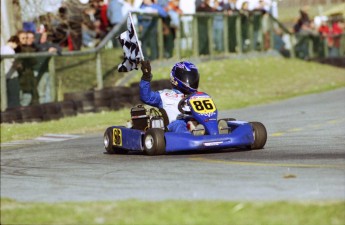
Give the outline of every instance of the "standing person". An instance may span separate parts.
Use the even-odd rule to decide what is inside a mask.
[[[179,6],[180,0],[172,0],[166,5],[165,10],[169,15],[170,21],[166,19],[166,23],[163,24],[163,28],[165,53],[165,57],[168,58],[172,57],[173,53],[174,45],[174,41],[176,37],[176,33],[179,28],[180,30],[180,16],[183,15],[183,11],[181,10]]]
[[[207,55],[210,53],[209,50],[209,42],[214,40],[209,40],[208,37],[207,32],[208,34],[208,27],[207,25],[208,17],[199,17],[198,20],[198,27],[199,47],[199,54],[202,55]],[[196,8],[196,12],[205,12],[210,13],[214,12],[214,10],[210,5],[210,0],[205,0]]]
[[[6,79],[7,99],[7,104],[8,108],[20,106],[20,88],[17,69],[20,65],[12,58],[10,59],[4,59],[4,63]],[[1,47],[1,55],[14,55],[15,53],[15,49],[19,46],[20,42],[18,37],[16,36],[11,36],[6,45],[2,46]]]
[[[158,58],[158,39],[157,37],[158,33],[157,26],[157,22],[158,18],[153,16],[147,15],[140,15],[139,17],[138,15],[139,28],[142,32],[141,33],[141,38],[143,50],[144,55],[148,56],[148,49],[150,49],[150,52],[149,59],[154,60]],[[143,2],[140,8],[142,12],[147,13],[159,15],[160,17],[164,18],[168,17],[168,15],[164,9],[159,5],[152,2],[154,1],[151,0],[143,0]]]
[[[308,12],[309,10],[309,6],[305,6],[300,9],[300,16],[294,26],[293,29],[296,36],[297,41],[296,48],[297,56],[300,58],[304,59],[308,59],[309,58],[309,54],[308,37],[310,33],[311,29],[310,24],[311,26],[311,21]]]
[[[38,104],[38,100],[37,81],[36,77],[35,77],[33,68],[37,62],[35,58],[31,57],[32,58],[24,58],[19,60],[22,66],[18,71],[19,75],[19,80],[22,93],[21,98],[21,105],[26,106],[34,104]],[[19,53],[31,53],[36,52],[34,45],[35,36],[33,32],[29,32],[19,31],[18,35],[20,42],[20,48]]]
[[[223,23],[223,16],[221,15],[217,15],[214,17],[213,24],[213,37],[215,45],[215,50],[221,52],[219,51],[223,51],[224,47],[223,46],[223,32],[224,28]],[[214,8],[215,12],[220,13],[224,12],[224,7],[223,9],[224,4],[222,0],[221,1],[221,2],[216,0],[214,3]]]
[[[51,102],[54,100],[50,97],[52,96],[51,89],[51,76],[49,73],[49,62],[51,58],[52,57],[38,57],[37,59],[38,61],[36,69],[37,73],[38,86],[39,102],[40,104],[45,103]],[[37,48],[39,52],[61,53],[61,48],[58,44],[54,44],[48,40],[48,34],[45,30],[41,35],[39,42],[37,45]]]
[[[70,0],[68,1],[64,1],[62,5],[62,7],[64,11],[67,22],[68,30],[67,34],[68,36],[67,41],[68,39],[68,44],[69,50],[80,50],[82,46],[82,31],[83,13],[84,9],[88,7],[88,1],[82,2],[84,1],[74,0]]]
[[[121,23],[123,19],[122,9],[124,0],[110,0],[108,4],[107,11],[107,17],[109,21],[110,27],[112,28]],[[113,38],[112,41],[113,47],[114,47],[118,46],[118,42],[116,38]]]
[[[143,73],[140,83],[140,97],[143,102],[147,104],[155,107],[162,108],[166,111],[169,121],[169,125],[167,127],[170,132],[175,132],[182,133],[189,132],[187,128],[187,122],[183,119],[178,119],[178,115],[182,114],[178,109],[178,103],[187,95],[197,92],[198,87],[199,83],[199,73],[197,67],[192,63],[187,61],[183,61],[175,64],[172,69],[170,75],[170,81],[172,85],[172,89],[168,89],[157,91],[152,91],[150,83],[152,79],[151,68],[149,61],[142,61],[141,69]]]
[[[343,32],[344,28],[344,23],[340,21],[334,21],[331,26],[329,30],[328,44],[329,52],[329,57],[338,57],[340,56],[341,36]]]
[[[122,22],[123,19],[122,10],[124,0],[110,0],[108,4],[107,11],[107,15],[110,25],[111,26],[113,27]]]

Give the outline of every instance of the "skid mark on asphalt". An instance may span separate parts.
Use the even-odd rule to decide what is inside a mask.
[[[11,142],[1,143],[1,147],[9,147],[27,145],[33,145],[42,143],[59,142],[77,138],[81,136],[77,135],[61,134],[45,134],[45,135],[38,137],[34,139],[26,140],[13,141]]]
[[[314,124],[308,125],[304,127],[301,127],[291,128],[285,131],[280,131],[272,133],[268,136],[273,137],[278,137],[286,135],[291,133],[295,133],[300,132],[306,130],[318,129],[329,125],[333,125],[340,124],[345,122],[345,119],[338,119],[336,120],[332,119],[334,120],[330,120],[323,122],[325,123]]]
[[[304,168],[324,168],[341,169],[345,169],[345,164],[336,164],[332,165],[328,164],[306,164],[286,163],[280,163],[258,162],[238,161],[231,161],[223,160],[209,159],[200,157],[196,157],[194,158],[190,158],[190,160],[195,161],[208,163],[225,164],[234,165],[245,166],[249,166],[270,167],[283,167]]]

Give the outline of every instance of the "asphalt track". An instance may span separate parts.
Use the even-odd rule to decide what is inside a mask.
[[[64,201],[121,200],[126,199],[157,200],[173,199],[196,200],[204,199],[211,200],[269,201],[274,200],[345,200],[345,89],[339,89],[334,91],[295,98],[276,103],[223,112],[219,113],[224,117],[232,117],[240,120],[261,121],[266,125],[269,135],[265,150],[245,151],[230,149],[220,151],[172,154],[152,157],[134,153],[127,155],[112,155],[104,154],[102,139],[103,133],[91,134],[75,139],[61,142],[17,147],[13,149],[1,149],[1,197],[8,197],[22,201],[59,202]]]

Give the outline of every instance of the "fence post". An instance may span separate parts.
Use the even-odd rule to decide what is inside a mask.
[[[236,18],[236,36],[238,51],[239,53],[243,53],[243,46],[242,33],[241,18],[239,13]]]
[[[100,52],[102,51],[98,51],[96,54],[96,68],[97,84],[97,89],[99,89],[99,90],[103,88],[103,84],[102,69],[101,57],[101,53]]]
[[[269,22],[269,26],[270,42],[270,49],[274,49],[274,23],[272,17],[270,17]]]
[[[214,55],[213,46],[213,21],[214,17],[212,16],[206,16],[208,17],[207,22],[208,37],[209,41],[208,40],[209,47],[208,45],[210,56],[213,56]]]
[[[345,36],[344,31],[342,35],[341,34],[340,45],[340,56],[344,56],[345,54]]]
[[[176,37],[174,41],[175,41],[174,45],[176,46],[176,56],[179,60],[181,57],[181,33],[182,25],[180,16],[178,16],[179,26],[180,27],[176,28]]]
[[[312,38],[308,37],[308,54],[309,58],[313,58],[314,56],[314,49],[313,42]]]
[[[255,16],[251,15],[248,17],[249,21],[249,41],[250,39],[249,51],[253,51],[254,49],[254,42],[257,40],[254,40],[254,17]]]
[[[295,52],[295,48],[293,34],[289,34],[289,40],[291,45],[290,48],[290,54],[291,58],[295,58],[296,56]]]
[[[326,37],[323,41],[324,53],[324,58],[327,58],[329,56],[329,52],[328,47],[327,39]]]
[[[5,66],[5,62],[3,62],[7,59],[3,59],[2,61],[1,59],[1,75],[0,73],[1,78],[0,79],[1,79],[0,84],[1,82],[1,111],[5,111],[7,107],[7,92],[6,81]]]
[[[56,88],[56,77],[55,62],[55,58],[56,57],[52,56],[49,61],[48,68],[50,77],[51,77],[50,81],[50,85],[51,93],[50,91],[51,97],[51,98],[53,101],[57,101],[57,96],[58,96],[57,92],[58,88]]]
[[[193,53],[194,57],[198,57],[199,55],[199,50],[198,33],[198,18],[197,16],[193,16]]]
[[[224,54],[228,54],[229,53],[229,49],[228,38],[229,38],[228,31],[228,16],[224,15],[223,16],[223,40]]]
[[[158,18],[157,28],[158,42],[159,54],[158,58],[161,59],[165,58],[164,57],[164,47],[163,30],[163,25],[162,18]]]

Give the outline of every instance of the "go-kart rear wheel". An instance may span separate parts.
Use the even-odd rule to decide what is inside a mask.
[[[164,130],[163,130],[159,128],[150,128],[152,129],[148,129],[144,136],[143,145],[144,143],[144,152],[148,155],[158,155],[165,154],[165,143]]]
[[[104,134],[104,145],[107,152],[107,153],[112,154],[127,154],[128,152],[128,150],[115,147],[114,145],[113,147],[113,129],[108,127]]]
[[[236,121],[236,119],[234,118],[225,118],[221,120],[230,121]]]
[[[260,122],[250,122],[250,123],[252,126],[253,134],[254,138],[254,142],[249,148],[254,150],[257,149],[261,149],[265,146],[267,139],[267,132],[265,126]]]

